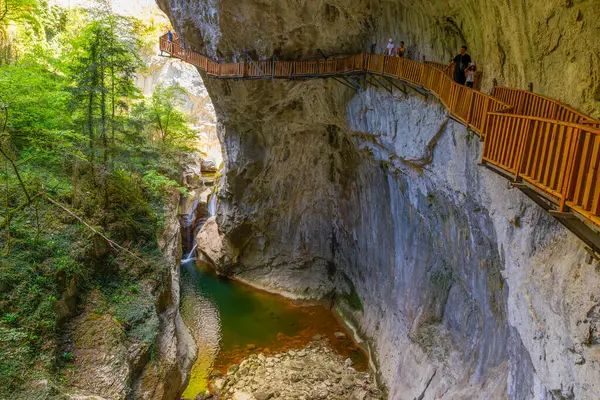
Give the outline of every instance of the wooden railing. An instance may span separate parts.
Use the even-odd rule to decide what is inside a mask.
[[[496,98],[514,107],[513,114],[523,115],[567,122],[580,123],[599,124],[600,122],[594,120],[588,116],[576,110],[553,99],[548,98],[532,92],[523,90],[503,87],[495,87],[492,94]]]
[[[490,113],[482,160],[514,175],[515,181],[524,180],[545,194],[547,198],[559,205],[559,211],[563,211],[568,206],[600,227],[600,130],[580,124],[512,114]]]
[[[600,122],[554,100],[526,91],[501,87],[495,87],[492,96],[456,83],[444,64],[429,62],[420,63],[409,59],[364,53],[348,57],[314,61],[282,61],[276,60],[223,64],[215,63],[204,56],[183,48],[178,41],[170,42],[163,36],[160,43],[161,50],[190,63],[205,71],[210,77],[260,79],[342,76],[353,74],[373,74],[401,80],[414,86],[425,89],[439,98],[452,116],[477,133],[484,141],[483,162],[514,176],[515,182],[526,181],[548,200],[554,202],[562,213],[568,206],[584,219],[600,228]]]

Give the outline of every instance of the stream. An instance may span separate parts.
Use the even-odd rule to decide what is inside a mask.
[[[367,370],[368,361],[362,350],[349,339],[337,339],[334,332],[344,332],[349,337],[330,310],[321,306],[302,306],[282,297],[258,290],[237,281],[218,277],[210,267],[188,256],[182,263],[182,287],[181,310],[184,320],[193,332],[198,345],[198,358],[193,368],[189,384],[182,398],[195,398],[197,394],[208,389],[208,375],[215,369],[225,373],[231,364],[238,363],[252,353],[270,354],[292,349],[305,347],[315,335],[321,335],[329,338],[334,349],[345,357],[351,358],[357,370]]]

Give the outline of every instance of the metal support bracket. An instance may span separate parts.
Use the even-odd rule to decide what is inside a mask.
[[[266,76],[266,75],[262,69],[259,66],[250,56],[247,52],[244,52],[246,55],[249,62],[250,63],[254,65],[262,75],[262,76]]]
[[[361,74],[357,76],[369,85],[372,85],[374,87],[378,87],[377,85],[371,82],[367,79],[366,78],[366,77]]]
[[[332,77],[332,79],[339,83],[343,84],[343,85],[348,87],[356,91],[358,91],[358,89],[351,84],[345,82],[341,80],[336,77]]]
[[[378,83],[386,90],[391,94],[393,94],[393,88],[391,85],[389,89],[383,82],[378,79],[377,78],[375,75],[371,74],[371,78],[375,80]]]
[[[395,87],[406,95],[407,93],[406,84],[403,84],[404,87],[402,88],[394,83],[392,79],[388,77],[384,76],[382,77],[387,81],[393,86]]]

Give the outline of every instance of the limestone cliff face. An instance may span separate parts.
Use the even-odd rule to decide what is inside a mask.
[[[508,188],[507,181],[478,166],[481,149],[478,139],[450,119],[435,100],[409,90],[407,94],[372,88],[355,92],[333,81],[243,81],[206,81],[216,109],[226,168],[217,218],[221,243],[209,243],[211,255],[219,271],[290,296],[334,299],[338,307],[369,340],[390,399],[425,398],[599,398],[600,282],[594,267],[585,263],[582,244],[521,194]],[[245,49],[254,57],[268,57],[276,49],[282,59],[316,57],[318,48],[328,55],[368,50],[376,37],[379,45],[387,35],[407,40],[412,55],[445,60],[465,39],[485,70],[487,84],[496,76],[500,83],[519,87],[530,81],[545,93],[597,114],[599,66],[594,62],[599,44],[591,41],[598,27],[596,2],[532,1],[516,4],[483,0],[449,1],[296,2],[158,0],[181,35],[208,54],[236,60]]]

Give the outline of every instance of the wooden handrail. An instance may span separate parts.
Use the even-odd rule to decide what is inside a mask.
[[[484,140],[482,162],[513,175],[515,181],[524,181],[537,189],[546,199],[555,203],[561,212],[568,207],[584,219],[600,228],[600,122],[552,99],[525,90],[496,87],[491,96],[459,84],[452,79],[451,72],[444,64],[432,62],[417,62],[410,59],[363,53],[347,57],[315,61],[282,61],[276,60],[223,64],[217,63],[198,53],[182,47],[180,41],[169,42],[166,35],[160,38],[160,50],[204,70],[210,77],[223,78],[268,79],[280,78],[284,79],[344,76],[348,74],[373,74],[401,80],[416,87],[427,90],[438,98],[453,117],[477,133]]]
[[[563,121],[589,124],[594,125],[600,125],[600,121],[597,121],[573,108],[563,104],[555,100],[536,93],[519,89],[500,87],[494,87],[493,96],[515,107],[515,114],[533,116]]]

